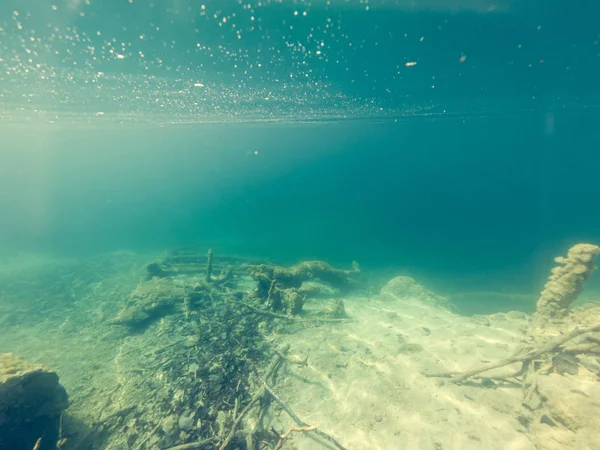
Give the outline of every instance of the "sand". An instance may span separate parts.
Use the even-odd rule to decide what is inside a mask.
[[[469,319],[432,305],[424,304],[415,298],[387,298],[354,298],[346,299],[346,311],[356,321],[329,327],[316,327],[277,337],[277,342],[290,342],[293,356],[300,360],[308,356],[308,365],[294,365],[279,381],[277,390],[290,407],[307,423],[320,425],[323,431],[333,435],[349,449],[527,449],[534,448],[518,419],[522,397],[519,387],[482,388],[478,386],[456,386],[443,379],[427,377],[424,373],[448,370],[460,371],[510,355],[524,339],[528,318],[520,312]],[[315,449],[315,443],[310,438],[294,436],[297,449]],[[284,430],[292,424],[287,416],[281,415],[272,419],[278,428]]]

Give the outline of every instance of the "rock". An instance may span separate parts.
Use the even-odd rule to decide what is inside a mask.
[[[164,446],[173,446],[177,442],[179,434],[178,418],[174,415],[169,415],[162,423],[162,430],[164,434]]]
[[[444,308],[451,310],[454,310],[454,308],[449,300],[445,297],[436,294],[428,290],[413,279],[406,276],[398,276],[389,281],[381,290],[380,295],[384,297],[392,298],[398,300],[417,300],[421,302]]]
[[[56,448],[58,436],[60,417],[69,405],[67,393],[59,383],[59,378],[57,374],[42,365],[36,365],[20,359],[10,353],[0,353],[0,448],[15,450],[32,450],[39,438],[43,437],[39,445],[39,450]]]
[[[123,308],[115,318],[107,321],[108,324],[115,325],[123,325],[135,328],[146,324],[151,320],[160,318],[176,311],[177,307],[182,304],[184,296],[183,290],[181,286],[175,284],[172,280],[165,278],[156,278],[140,283],[133,292],[129,296],[128,304]]]
[[[178,423],[180,429],[184,431],[191,431],[194,425],[194,414],[193,412],[188,410],[179,416]]]
[[[147,270],[147,279],[150,280],[155,277],[160,278],[164,278],[170,275],[169,274],[169,273],[163,269],[163,268],[159,262],[153,262],[149,264],[148,264],[146,268]]]

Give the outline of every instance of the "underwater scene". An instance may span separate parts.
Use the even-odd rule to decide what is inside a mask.
[[[600,450],[600,273],[594,273],[600,254],[600,9],[594,2],[483,0],[1,0],[0,5],[0,450],[335,450]]]

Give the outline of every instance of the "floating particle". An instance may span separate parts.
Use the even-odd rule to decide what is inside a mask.
[[[200,87],[198,88],[204,87],[204,84],[200,83],[194,83],[194,87]]]
[[[461,55],[459,60],[461,63],[465,62],[466,58],[467,58],[466,55]]]
[[[418,62],[410,61],[412,62],[407,62],[405,63],[405,67],[411,67],[416,65],[417,63]]]

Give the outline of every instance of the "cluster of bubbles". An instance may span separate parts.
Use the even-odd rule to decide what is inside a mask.
[[[142,2],[127,0],[120,2],[97,2],[93,0],[67,0],[59,4],[44,4],[40,7],[16,9],[7,17],[0,16],[0,108],[0,117],[5,118],[35,114],[50,118],[95,116],[172,121],[244,120],[301,120],[372,116],[386,113],[373,98],[350,95],[328,76],[333,65],[339,73],[349,72],[347,57],[354,45],[360,49],[366,42],[353,42],[337,13],[326,5],[313,14],[311,2],[284,2],[280,0],[213,2],[205,4],[189,0]],[[361,2],[368,12],[368,1]]]
[[[0,3],[0,120],[42,115],[52,121],[65,117],[97,117],[171,122],[285,120],[318,120],[391,117],[420,114],[445,114],[468,103],[471,109],[500,108],[501,101],[514,110],[513,104],[552,102],[563,107],[579,88],[596,86],[590,74],[597,64],[599,39],[583,42],[576,27],[559,39],[555,29],[538,24],[536,15],[514,9],[510,0],[456,0],[451,2],[392,0],[30,0],[9,0]]]

